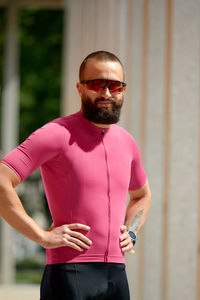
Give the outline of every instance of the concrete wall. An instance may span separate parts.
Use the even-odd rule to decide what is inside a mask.
[[[192,300],[200,299],[200,293],[197,283],[200,278],[200,255],[198,251],[200,240],[200,130],[199,122],[200,114],[199,84],[200,80],[199,68],[200,56],[199,46],[200,28],[200,0],[116,0],[70,0],[65,2],[69,17],[66,29],[67,42],[63,81],[65,87],[63,95],[63,115],[73,113],[79,109],[80,101],[74,85],[78,80],[78,68],[83,58],[90,52],[103,49],[113,52],[119,56],[125,66],[126,78],[128,85],[125,104],[120,124],[128,129],[136,139],[140,147],[144,163],[152,189],[153,201],[147,221],[139,236],[139,240],[135,256],[127,255],[127,269],[131,290],[132,299],[143,300]]]

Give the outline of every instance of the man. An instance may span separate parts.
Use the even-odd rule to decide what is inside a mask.
[[[4,157],[0,165],[0,214],[7,222],[17,230],[46,249],[47,255],[47,261],[41,286],[41,300],[62,300],[111,299],[126,300],[130,299],[125,269],[124,253],[133,251],[136,235],[145,220],[150,204],[151,197],[149,185],[142,165],[138,148],[134,140],[126,130],[114,124],[119,120],[125,89],[123,66],[120,61],[114,54],[104,51],[100,51],[89,54],[80,66],[80,81],[77,85],[77,89],[82,101],[81,110],[71,116],[59,118],[47,124],[35,132],[23,143]],[[40,166],[44,187],[53,221],[51,228],[47,231],[43,230],[34,220],[27,215],[14,189],[19,184]],[[126,199],[128,190],[130,195],[130,199],[126,210]],[[128,231],[133,224],[133,230]]]

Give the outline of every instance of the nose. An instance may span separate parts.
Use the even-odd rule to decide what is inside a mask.
[[[102,88],[100,92],[101,94],[105,99],[109,99],[111,96],[110,90],[109,89],[107,85],[106,87]]]

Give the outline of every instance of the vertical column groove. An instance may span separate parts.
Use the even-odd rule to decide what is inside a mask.
[[[172,42],[171,38],[172,32],[172,4],[171,0],[166,0],[166,46],[165,69],[165,104],[164,137],[164,145],[165,143],[164,152],[164,184],[163,182],[164,190],[163,216],[163,238],[162,243],[163,251],[162,274],[162,300],[167,300],[167,268],[168,260],[167,262],[168,234],[168,222],[169,200],[169,174],[170,152],[170,101],[171,79],[171,54]]]
[[[197,229],[198,227],[197,234],[198,234],[197,241],[197,278],[196,284],[197,288],[197,300],[200,300],[200,284],[199,286],[200,278],[200,84],[199,87],[199,110],[198,108],[199,116],[199,127],[198,125],[199,130],[198,135],[199,133],[199,137],[198,148],[199,146],[198,153],[198,195],[198,220]],[[200,75],[200,60],[199,62],[199,77]]]
[[[149,2],[148,0],[144,0],[143,3],[143,21],[142,44],[142,60],[141,67],[142,65],[141,82],[141,101],[140,132],[140,146],[141,154],[144,166],[146,165],[145,162],[146,137],[146,132],[147,102],[147,74],[148,42],[148,18]],[[139,299],[143,300],[143,293],[144,271],[144,242],[143,235],[142,233],[139,248],[139,268],[138,272],[139,284]]]
[[[141,146],[140,144],[141,154],[144,162],[145,155],[146,137],[146,120],[147,112],[146,114],[147,104],[147,65],[148,37],[148,7],[149,5],[148,0],[144,0],[143,5],[143,23],[142,52],[142,65],[141,92],[141,121],[140,132]]]
[[[133,33],[133,18],[132,14],[133,10],[133,2],[132,0],[128,0],[127,3],[127,13],[126,24],[127,28],[126,33],[126,44],[128,44],[128,41],[131,45],[133,43],[132,39]],[[125,101],[124,110],[126,118],[124,118],[124,122],[125,128],[126,128],[130,129],[131,119],[131,104],[130,106],[131,101],[130,97],[131,93],[131,86],[128,86],[128,89],[126,93],[125,99],[128,99]],[[129,79],[129,82],[131,82],[132,73],[130,72],[132,71],[130,67],[132,64],[132,49],[130,46],[126,48],[126,60],[124,57],[125,67],[125,77]]]
[[[13,0],[8,2],[7,13],[6,38],[5,51],[5,60],[3,76],[4,82],[2,93],[2,126],[1,130],[2,136],[2,150],[4,156],[7,153],[17,145],[18,141],[18,133],[19,111],[19,76],[18,53],[18,10],[17,3]],[[3,220],[1,224],[1,230],[0,234],[1,238],[0,244],[1,248],[0,251],[1,275],[1,279],[2,283],[9,284],[13,282],[15,277],[15,264],[14,257],[12,251],[12,230],[10,226]]]

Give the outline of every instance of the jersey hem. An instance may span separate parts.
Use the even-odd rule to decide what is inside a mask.
[[[69,259],[53,258],[49,258],[47,257],[46,265],[56,264],[61,263],[73,263],[90,262],[97,262],[114,263],[125,263],[125,261],[124,257],[112,256],[107,256],[105,261],[105,256],[103,255],[101,256],[95,256],[81,257],[68,260]]]

